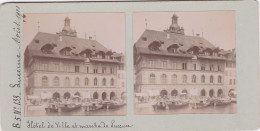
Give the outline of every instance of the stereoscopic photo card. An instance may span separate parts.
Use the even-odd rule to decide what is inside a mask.
[[[23,131],[48,130],[56,131],[73,130],[126,130],[133,131],[146,130],[150,131],[167,130],[257,130],[260,124],[259,81],[259,59],[258,4],[254,1],[170,1],[156,2],[97,2],[35,3],[4,3],[0,8],[1,27],[0,35],[1,49],[0,53],[1,113],[1,130],[6,131]]]

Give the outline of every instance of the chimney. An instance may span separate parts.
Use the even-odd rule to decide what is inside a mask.
[[[89,40],[92,40],[92,36],[89,36]]]
[[[59,41],[62,41],[62,36],[60,34],[59,39]]]
[[[201,35],[197,33],[196,36],[199,37]]]

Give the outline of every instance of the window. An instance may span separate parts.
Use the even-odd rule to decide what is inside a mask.
[[[183,83],[187,83],[187,75],[183,75],[182,79]]]
[[[220,76],[218,76],[218,83],[222,83],[222,77]]]
[[[114,81],[113,77],[110,81],[110,85],[113,86],[114,86]]]
[[[196,64],[193,64],[193,70],[196,70]]]
[[[47,85],[48,87],[48,77],[47,76],[43,76],[42,79],[42,86],[46,87]]]
[[[163,66],[161,67],[166,68],[167,68],[167,61],[164,61],[162,62]]]
[[[88,85],[89,83],[89,79],[87,78],[85,78],[85,83],[83,84]]]
[[[106,68],[104,66],[102,69],[102,73],[105,74],[106,72]]]
[[[53,86],[59,86],[59,77],[56,76],[53,80]]]
[[[214,78],[211,74],[210,79],[210,83],[213,83],[214,82]]]
[[[210,53],[206,51],[205,54],[207,56],[211,55],[210,54]]]
[[[114,74],[114,69],[112,68],[110,68],[110,73],[113,74]]]
[[[106,80],[107,79],[103,78],[102,83],[103,86],[106,86]]]
[[[59,63],[55,63],[54,65],[54,69],[55,71],[59,71]]]
[[[229,85],[232,85],[232,79],[230,79]]]
[[[205,70],[205,65],[203,63],[201,66],[201,70]]]
[[[222,66],[218,65],[218,71],[222,71],[221,67]]]
[[[182,63],[182,68],[183,70],[187,70],[187,63]]]
[[[192,78],[192,83],[196,83],[196,75],[193,75]]]
[[[79,72],[79,66],[75,66],[75,72]]]
[[[78,86],[80,85],[80,80],[77,76],[75,79],[75,85]]]
[[[214,65],[210,65],[210,71],[214,71]]]
[[[94,78],[94,86],[97,86],[98,84],[98,82],[97,78]]]
[[[162,84],[166,84],[167,82],[167,78],[166,74],[162,74],[161,77],[161,82]]]
[[[236,84],[236,80],[234,78],[233,83],[235,86]]]
[[[201,83],[205,83],[205,76],[203,74],[201,77]]]
[[[172,62],[172,69],[176,69],[176,63],[174,62]]]
[[[65,87],[69,87],[70,85],[70,81],[69,77],[66,77],[65,80]]]
[[[86,70],[88,74],[89,72],[89,67],[87,65]]]
[[[98,73],[98,69],[96,68],[93,69],[94,74],[97,74]]]
[[[150,80],[149,78],[150,83],[155,83],[155,78],[156,80],[155,74],[151,73],[150,76]]]
[[[173,84],[177,83],[177,76],[178,75],[174,74],[172,76],[172,82]]]

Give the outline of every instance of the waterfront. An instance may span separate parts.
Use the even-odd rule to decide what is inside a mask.
[[[229,114],[236,113],[236,108],[237,104],[235,103],[231,103],[227,105],[223,106],[209,106],[204,108],[198,109],[190,109],[192,108],[188,105],[184,107],[176,109],[166,110],[157,110],[155,111],[152,106],[152,103],[147,103],[143,104],[136,104],[135,107],[135,114],[156,114],[160,115],[165,114]]]
[[[84,111],[83,108],[80,108],[76,110],[68,112],[46,112],[44,108],[37,109],[31,110],[30,110],[24,114],[26,114],[26,116],[122,116],[126,114],[126,105],[122,107],[117,109],[102,109],[94,111]]]

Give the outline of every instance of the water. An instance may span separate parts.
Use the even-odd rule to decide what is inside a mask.
[[[26,112],[26,116],[109,116],[126,115],[126,105],[122,107],[117,109],[102,109],[94,111],[88,111],[88,112],[83,110],[83,108],[80,108],[76,110],[68,112],[46,112],[45,109],[35,110],[29,110]]]
[[[191,114],[229,114],[236,113],[236,109],[237,105],[236,103],[230,103],[230,104],[223,106],[215,106],[217,107],[212,106],[214,105],[199,109],[191,109],[191,107],[187,106],[181,108],[168,110],[154,110],[151,104],[136,104],[135,107],[135,114],[140,114],[138,115],[145,114],[188,114],[186,113]]]

